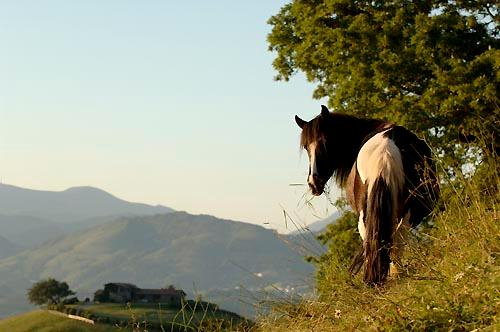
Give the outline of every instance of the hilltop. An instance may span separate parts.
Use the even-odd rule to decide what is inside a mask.
[[[13,216],[28,216],[46,220],[46,221],[60,223],[71,223],[98,217],[132,215],[149,215],[173,212],[173,209],[159,205],[155,206],[139,203],[129,202],[116,197],[106,191],[93,187],[88,186],[74,187],[61,191],[52,191],[28,189],[2,183],[0,186],[0,213],[4,215]]]

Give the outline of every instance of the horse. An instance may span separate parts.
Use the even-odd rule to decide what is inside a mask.
[[[364,244],[351,264],[350,271],[355,275],[364,263],[364,282],[371,285],[383,284],[389,276],[397,275],[397,269],[406,236],[411,229],[419,225],[433,210],[439,195],[439,181],[429,145],[405,128],[379,119],[360,118],[345,114],[330,112],[326,106],[322,105],[320,114],[308,122],[295,115],[295,121],[301,129],[300,147],[307,151],[309,158],[309,170],[307,181],[312,194],[317,197],[322,194],[329,179],[334,178],[338,186],[346,191],[349,204],[358,216],[358,229]]]

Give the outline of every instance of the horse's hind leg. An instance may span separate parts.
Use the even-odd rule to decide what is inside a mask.
[[[358,230],[363,241],[365,240],[366,236],[366,231],[364,219],[364,212],[362,211],[359,212],[358,223]]]
[[[395,227],[393,234],[393,243],[392,248],[390,254],[391,261],[389,274],[391,278],[397,278],[403,266],[401,261],[408,235],[410,230],[410,226],[409,221],[410,213],[408,212],[399,222]]]

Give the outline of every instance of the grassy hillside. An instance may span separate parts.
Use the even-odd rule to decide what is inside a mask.
[[[421,331],[500,331],[500,199],[498,192],[500,182],[497,175],[486,179],[493,191],[485,192],[485,184],[467,180],[453,185],[443,199],[445,210],[433,218],[434,226],[423,230],[410,239],[405,258],[406,267],[399,277],[388,282],[383,288],[371,288],[362,283],[360,274],[353,278],[348,275],[347,268],[333,259],[325,264],[326,275],[317,282],[322,294],[315,300],[295,302],[291,301],[271,303],[272,313],[259,318],[258,325],[261,331],[402,331],[410,330]]]
[[[108,325],[92,325],[67,318],[63,317],[42,310],[39,310],[8,318],[0,321],[0,331],[19,332],[101,332],[109,332],[120,331],[116,328]]]
[[[234,313],[218,309],[214,304],[205,303],[189,304],[187,303],[181,308],[158,304],[138,303],[129,304],[109,303],[78,306],[70,306],[76,310],[80,310],[86,313],[82,315],[91,315],[95,321],[112,325],[117,324],[123,326],[133,326],[138,328],[151,330],[158,329],[181,331],[185,330],[190,331],[198,330],[201,326],[213,326],[216,331],[220,330],[223,327],[227,329],[232,327],[241,326],[248,326],[249,322]],[[217,325],[221,328],[215,328]]]
[[[0,320],[0,331],[19,332],[80,332],[137,331],[159,331],[163,329],[167,331],[195,331],[199,330],[210,331],[227,331],[248,329],[249,323],[233,313],[217,310],[207,307],[198,307],[195,311],[188,308],[182,309],[163,307],[156,304],[136,304],[129,306],[122,304],[102,304],[98,305],[86,305],[78,308],[84,311],[93,315],[92,319],[98,323],[93,325],[70,319],[56,313],[43,310],[38,310]],[[119,324],[122,328],[116,328]]]

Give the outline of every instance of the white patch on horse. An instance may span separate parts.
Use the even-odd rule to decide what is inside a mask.
[[[363,211],[360,211],[359,213],[358,226],[358,230],[363,241],[365,241],[364,240],[366,236],[366,231],[364,221],[364,215]]]
[[[317,142],[312,142],[314,143],[309,144],[308,149],[309,155],[310,169],[310,173],[308,179],[308,183],[314,184],[314,179],[313,175],[317,175],[318,171],[317,172],[316,158],[316,154]]]
[[[357,161],[357,169],[361,179],[365,185],[368,181],[368,193],[370,193],[372,185],[378,177],[382,177],[388,186],[399,191],[404,183],[404,173],[401,154],[400,150],[392,140],[383,135],[387,130],[375,135],[366,142],[361,148],[358,154]]]

